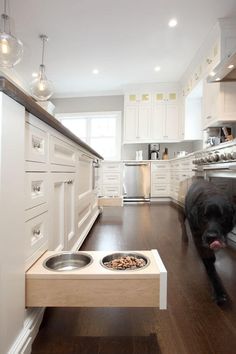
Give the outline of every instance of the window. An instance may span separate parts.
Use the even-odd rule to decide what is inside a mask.
[[[120,160],[121,150],[121,112],[95,112],[93,113],[87,113],[57,114],[56,118],[60,120],[60,122],[74,133],[78,137],[89,145],[106,159]]]

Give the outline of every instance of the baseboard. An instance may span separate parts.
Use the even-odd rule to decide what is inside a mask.
[[[25,321],[24,322],[24,326],[21,331],[11,348],[8,352],[7,354],[30,354],[32,349],[32,344],[38,332],[40,325],[42,321],[45,308],[33,308],[28,310],[29,312]]]

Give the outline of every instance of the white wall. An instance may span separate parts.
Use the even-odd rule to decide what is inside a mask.
[[[163,158],[162,157],[162,154],[165,148],[168,148],[168,152],[169,158],[174,158],[172,157],[176,156],[178,151],[186,151],[189,153],[194,151],[193,148],[193,143],[191,142],[182,142],[178,143],[161,143],[160,146],[160,154],[159,159]],[[126,160],[135,159],[136,154],[136,150],[142,150],[143,152],[143,159],[148,159],[148,144],[126,144],[123,146],[122,153],[122,159]]]
[[[104,96],[84,97],[68,98],[64,98],[52,99],[51,101],[55,106],[55,113],[71,113],[88,112],[111,111],[123,111],[124,107],[124,95],[119,95],[117,96]]]

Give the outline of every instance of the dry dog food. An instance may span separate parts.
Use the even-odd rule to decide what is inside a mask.
[[[123,270],[128,269],[132,270],[135,269],[140,268],[146,265],[146,261],[144,259],[132,256],[124,256],[120,257],[108,262],[104,262],[104,265],[109,268],[119,270]]]

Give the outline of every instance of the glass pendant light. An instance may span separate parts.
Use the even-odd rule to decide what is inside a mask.
[[[53,92],[53,86],[52,82],[48,80],[45,74],[44,55],[45,42],[47,42],[49,38],[45,35],[41,35],[39,36],[42,41],[43,45],[42,52],[42,62],[40,66],[39,65],[39,70],[38,77],[31,82],[30,88],[32,95],[35,99],[41,101],[45,101],[49,99],[52,96]]]
[[[18,63],[19,63],[23,55],[23,46],[22,42],[11,34],[10,21],[10,19],[6,12],[7,12],[6,0],[4,0],[4,12],[1,16],[1,20],[0,43],[0,67],[5,68],[11,68]]]

